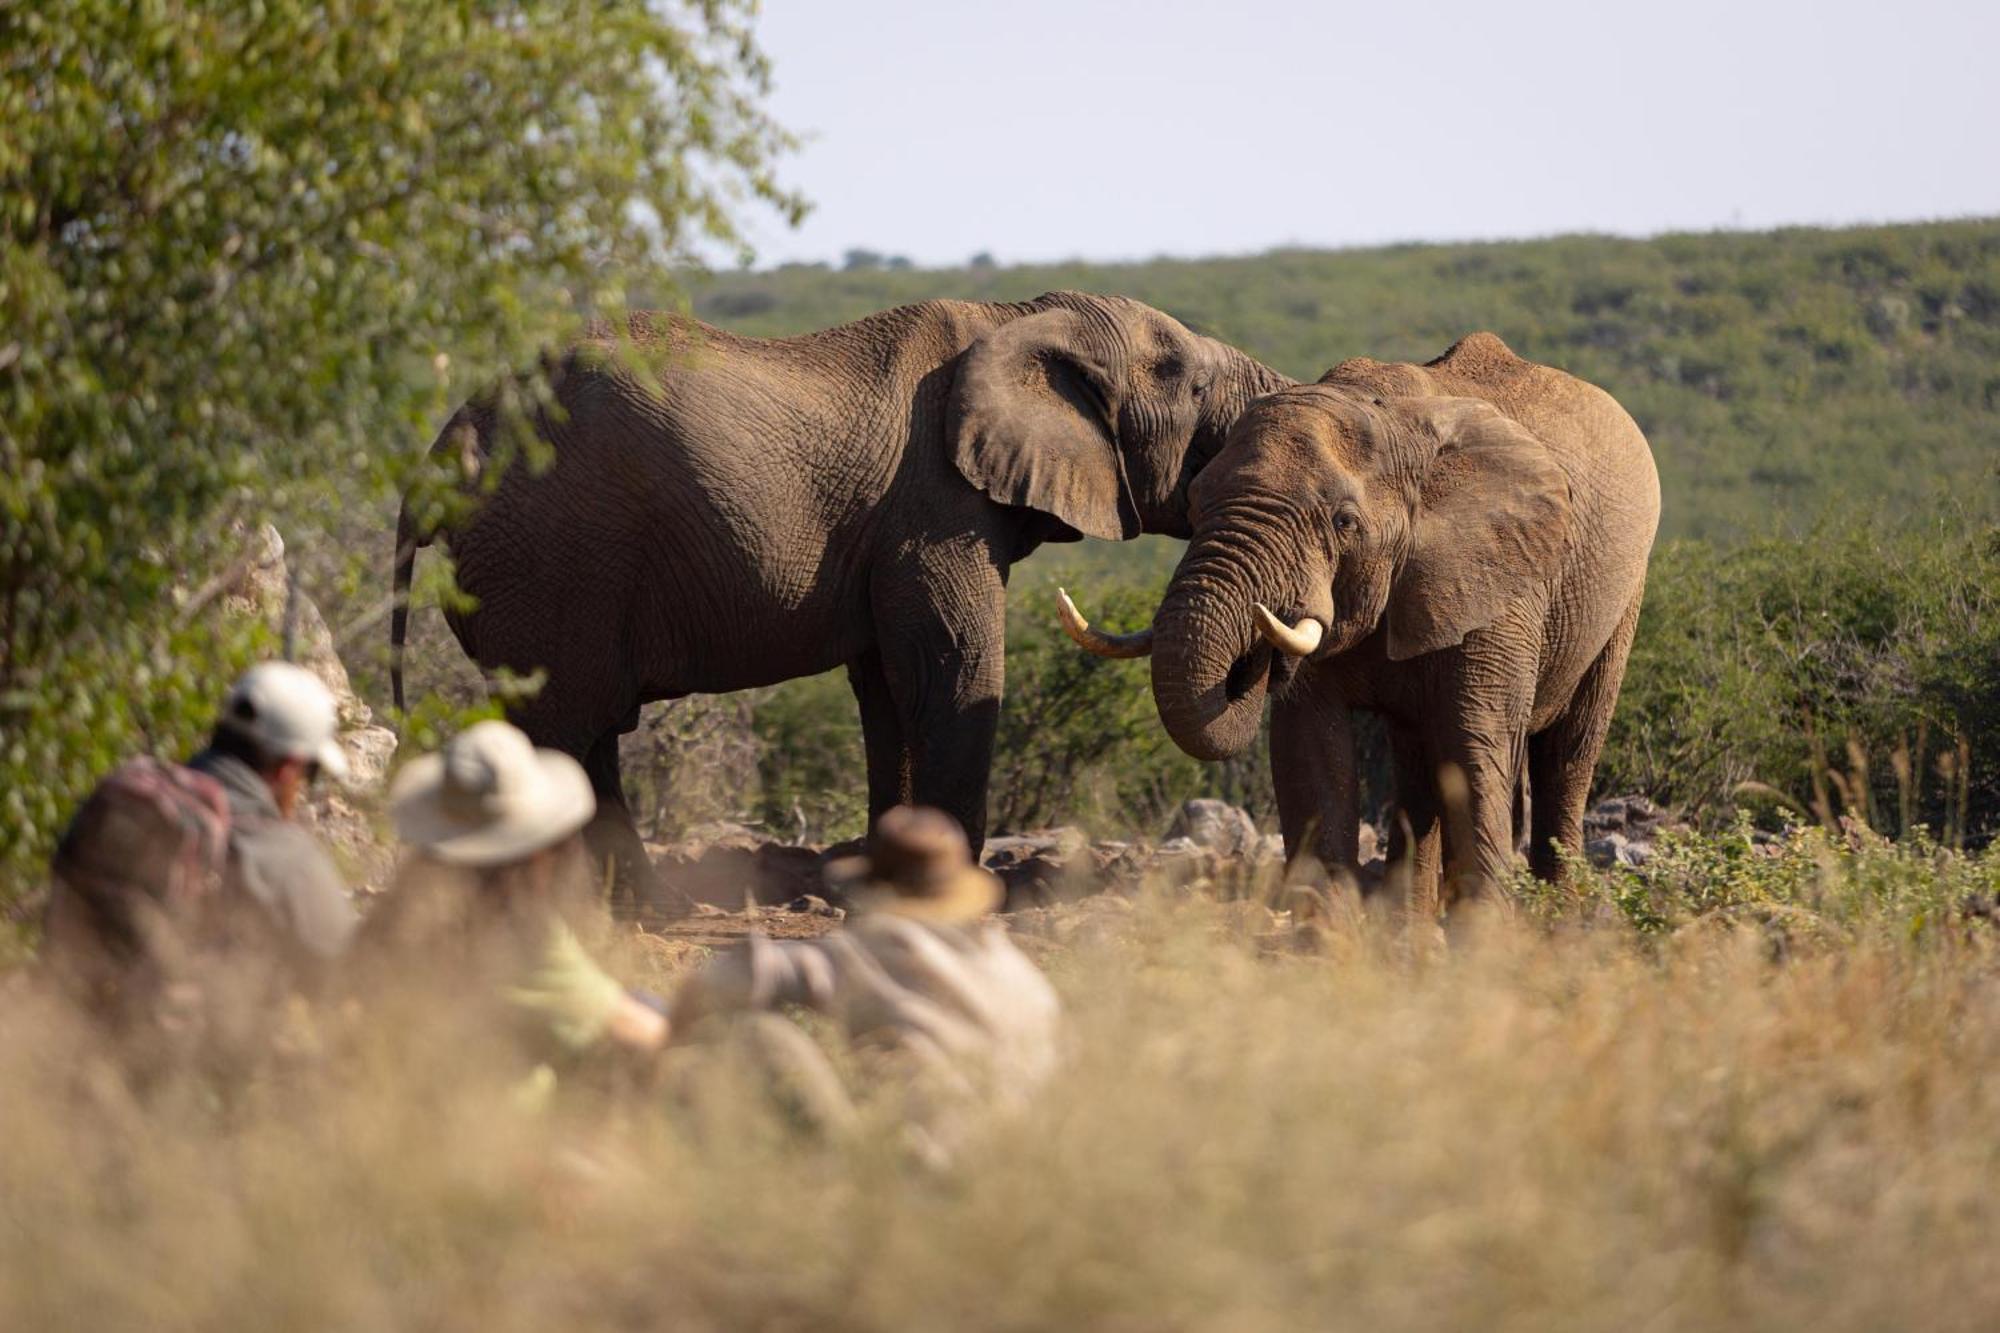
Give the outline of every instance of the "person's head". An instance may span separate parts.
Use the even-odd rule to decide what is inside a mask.
[[[467,728],[436,753],[419,757],[404,767],[392,784],[389,803],[399,838],[427,861],[468,871],[478,882],[507,896],[549,899],[557,891],[568,861],[579,845],[579,834],[597,810],[592,788],[579,763],[563,752],[535,748],[524,733],[504,721],[484,721]]]
[[[338,708],[330,691],[312,672],[288,662],[268,662],[252,667],[229,689],[211,738],[211,748],[242,761],[261,775],[283,815],[291,815],[300,795],[321,772],[343,781],[349,772],[346,756],[337,738]]]
[[[964,832],[955,820],[941,811],[926,807],[898,806],[884,813],[875,827],[869,855],[838,862],[828,868],[830,880],[857,886],[846,890],[849,901],[859,910],[942,923],[968,923],[998,908],[1005,894],[995,876],[974,864]]]

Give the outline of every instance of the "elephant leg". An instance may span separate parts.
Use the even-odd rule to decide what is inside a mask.
[[[597,801],[597,811],[583,833],[593,866],[608,869],[613,910],[627,915],[658,904],[659,886],[623,792],[619,760],[619,732],[614,730],[600,735],[587,750],[582,762]],[[673,905],[683,910],[687,905],[684,900]]]
[[[988,785],[1004,680],[1004,582],[982,543],[963,551],[930,549],[923,561],[912,560],[878,573],[873,591],[878,649],[907,747],[909,800],[950,813],[964,829],[975,859],[983,848]]]
[[[1582,823],[1596,766],[1607,736],[1638,620],[1641,599],[1635,598],[1603,650],[1586,672],[1570,702],[1552,725],[1528,740],[1528,759],[1533,793],[1533,827],[1529,863],[1534,875],[1552,883],[1562,875],[1562,852],[1574,856],[1582,854]]]
[[[1514,792],[1522,764],[1526,735],[1514,729],[1497,736],[1483,732],[1459,735],[1443,748],[1436,776],[1444,828],[1444,858],[1441,903],[1454,936],[1478,932],[1474,919],[1506,910],[1505,883],[1512,869],[1514,854]]]
[[[1516,795],[1525,770],[1527,725],[1533,709],[1538,636],[1517,626],[1498,626],[1469,638],[1458,651],[1440,660],[1438,673],[1427,682],[1431,722],[1428,745],[1443,824],[1444,854],[1441,901],[1451,935],[1478,934],[1475,918],[1501,913],[1507,908],[1506,885],[1514,868]]]
[[[868,826],[870,830],[885,811],[910,799],[910,757],[901,719],[879,650],[871,649],[848,664],[848,677],[860,711],[866,757],[869,801]]]
[[[1396,790],[1396,808],[1391,818],[1386,856],[1390,885],[1400,884],[1397,901],[1389,906],[1413,922],[1424,922],[1434,927],[1440,914],[1440,880],[1442,865],[1442,828],[1432,764],[1421,734],[1412,727],[1392,723],[1389,729]]]
[[[1301,689],[1274,704],[1270,725],[1271,773],[1288,863],[1310,855],[1329,869],[1356,870],[1358,861],[1359,796],[1352,724],[1346,704],[1318,697],[1312,691]]]

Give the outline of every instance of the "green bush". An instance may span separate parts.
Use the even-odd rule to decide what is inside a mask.
[[[394,4],[129,5],[108,0],[52,0],[0,9],[0,453],[0,886],[32,871],[71,803],[105,765],[132,748],[184,749],[206,721],[219,684],[265,642],[196,617],[184,602],[267,519],[289,534],[333,531],[342,513],[376,511],[457,397],[521,364],[584,309],[620,303],[619,275],[682,260],[696,240],[736,241],[723,203],[751,196],[797,211],[766,165],[786,140],[756,108],[766,69],[748,35],[745,0],[677,4]]]
[[[1891,832],[1921,823],[1944,838],[1987,837],[2000,819],[2000,740],[1994,724],[2000,713],[2000,554],[1993,537],[1961,513],[1946,513],[1926,525],[1900,528],[1886,522],[1826,520],[1802,537],[1773,537],[1727,549],[1694,542],[1668,543],[1654,555],[1644,612],[1598,781],[1600,789],[1642,791],[1700,817],[1725,820],[1739,799],[1774,789],[1778,803],[1826,821],[1845,812]]]

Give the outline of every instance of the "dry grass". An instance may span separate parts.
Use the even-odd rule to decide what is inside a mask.
[[[1418,960],[1360,928],[1331,927],[1312,951],[1274,950],[1264,917],[1239,905],[1165,894],[1060,916],[1047,959],[1073,1015],[1073,1058],[1027,1119],[998,1125],[948,1174],[913,1169],[886,1128],[838,1148],[796,1141],[741,1090],[726,1088],[699,1114],[665,1108],[652,1092],[587,1093],[553,1116],[517,1110],[500,1071],[449,1032],[412,1062],[369,1040],[313,1073],[261,1086],[232,1106],[167,1095],[143,1112],[111,1091],[48,1015],[18,995],[0,1013],[0,1329],[1046,1328],[1981,1328],[2000,1307],[2000,973],[1990,926],[1954,905],[1997,877],[1991,862],[1814,840],[1771,874],[1761,908],[1745,888],[1639,933],[1601,892],[1565,902],[1558,927],[1534,926],[1474,958]],[[665,952],[628,950],[622,965],[657,972]]]

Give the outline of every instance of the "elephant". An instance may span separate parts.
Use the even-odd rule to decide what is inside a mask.
[[[1058,291],[1021,304],[924,301],[801,337],[758,340],[678,316],[632,314],[620,329],[601,321],[548,366],[550,405],[531,416],[552,465],[505,468],[467,519],[426,529],[406,495],[399,517],[391,630],[392,688],[400,710],[408,589],[417,548],[441,538],[475,609],[447,613],[458,643],[483,668],[546,673],[540,690],[508,711],[532,740],[583,760],[601,809],[586,841],[613,865],[621,897],[649,882],[647,863],[622,792],[617,743],[650,701],[762,686],[845,666],[861,714],[871,820],[898,803],[933,805],[957,819],[978,855],[1003,678],[1004,592],[1010,567],[1046,542],[1188,534],[1188,482],[1250,400],[1294,382],[1157,310],[1127,298]],[[491,393],[461,406],[434,441],[432,455],[480,474],[506,437]]]
[[[1112,655],[1150,653],[1153,696],[1164,727],[1187,754],[1213,760],[1239,753],[1254,739],[1268,695],[1273,783],[1288,857],[1310,854],[1330,867],[1356,867],[1359,798],[1350,710],[1370,710],[1385,719],[1396,779],[1390,863],[1406,867],[1412,900],[1468,923],[1505,906],[1504,883],[1517,849],[1516,787],[1526,778],[1532,872],[1557,879],[1564,854],[1581,852],[1581,820],[1634,638],[1661,499],[1652,453],[1638,425],[1608,393],[1564,372],[1520,358],[1494,333],[1479,332],[1422,366],[1358,358],[1252,404],[1189,490],[1193,534],[1148,631],[1122,637],[1093,630],[1063,595],[1064,624],[1085,647]]]

